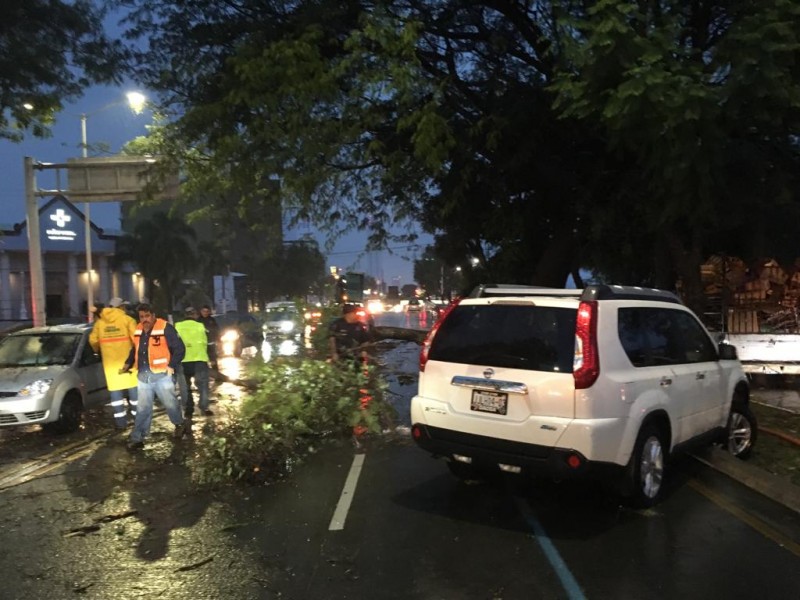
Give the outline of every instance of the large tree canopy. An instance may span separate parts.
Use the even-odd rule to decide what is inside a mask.
[[[121,61],[125,58],[122,42],[110,40],[103,32],[104,11],[93,0],[4,0],[2,24],[0,28],[0,137],[19,141],[27,130],[39,137],[46,137],[55,112],[60,111],[63,102],[77,98],[91,83],[119,82],[123,74]]]
[[[575,34],[567,38],[566,63],[556,82],[557,107],[563,115],[577,118],[600,129],[608,150],[626,158],[625,177],[596,202],[608,208],[593,215],[597,234],[622,241],[619,247],[653,248],[652,283],[665,287],[675,281],[669,269],[681,276],[688,301],[698,304],[701,293],[699,265],[709,253],[722,251],[752,258],[765,254],[795,258],[800,252],[791,230],[798,217],[797,189],[800,161],[797,135],[800,131],[800,4],[792,0],[713,2],[640,2],[603,0],[564,24]],[[625,254],[616,253],[617,246],[604,246],[609,253],[597,266],[624,264]],[[767,227],[771,242],[763,244]],[[635,224],[636,230],[619,225]]]
[[[755,254],[759,221],[772,221],[776,241],[789,230],[780,226],[796,211],[796,190],[800,47],[800,6],[791,0],[695,0],[563,2],[405,0],[380,3],[367,2],[247,0],[150,3],[146,0],[125,0],[132,9],[130,34],[150,41],[138,57],[137,76],[159,93],[171,121],[162,132],[164,148],[183,162],[197,188],[235,190],[237,197],[278,202],[333,232],[361,227],[376,245],[385,241],[388,227],[402,218],[418,219],[436,238],[448,265],[473,256],[491,278],[557,285],[579,266],[589,266],[626,283],[655,283],[670,287],[680,275],[691,289],[703,253],[724,250]]]

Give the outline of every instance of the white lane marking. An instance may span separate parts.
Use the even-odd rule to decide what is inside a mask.
[[[356,454],[354,458],[337,505],[329,526],[329,530],[343,530],[345,521],[350,507],[365,458],[365,454]]]

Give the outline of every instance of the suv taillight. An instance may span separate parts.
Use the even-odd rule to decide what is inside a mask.
[[[419,364],[420,372],[424,372],[426,363],[427,363],[429,351],[434,337],[445,319],[459,303],[460,298],[453,301],[442,311],[423,342],[420,353],[419,360]]]
[[[575,350],[573,368],[573,375],[576,390],[590,388],[599,376],[599,359],[597,343],[597,301],[586,301],[580,303],[578,310],[576,324]]]

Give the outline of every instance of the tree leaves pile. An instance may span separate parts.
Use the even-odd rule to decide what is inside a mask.
[[[248,375],[256,390],[244,398],[240,405],[229,408],[229,413],[214,432],[198,441],[198,459],[194,464],[194,475],[199,483],[212,485],[234,480],[256,483],[270,482],[284,477],[302,457],[326,440],[352,435],[356,427],[360,433],[378,433],[394,419],[392,408],[383,400],[384,386],[372,367],[365,373],[318,360],[290,358],[267,363],[260,362],[250,368]],[[370,400],[362,405],[362,397]]]

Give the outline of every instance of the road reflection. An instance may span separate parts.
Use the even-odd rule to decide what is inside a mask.
[[[405,328],[417,330],[425,330],[430,329],[436,319],[436,313],[428,310],[421,311],[401,312],[387,312],[375,316],[375,325],[377,326]]]
[[[299,341],[293,338],[287,339],[268,339],[263,340],[260,349],[260,353],[261,357],[265,362],[269,362],[273,357],[282,356],[294,356],[298,355],[303,347]]]

